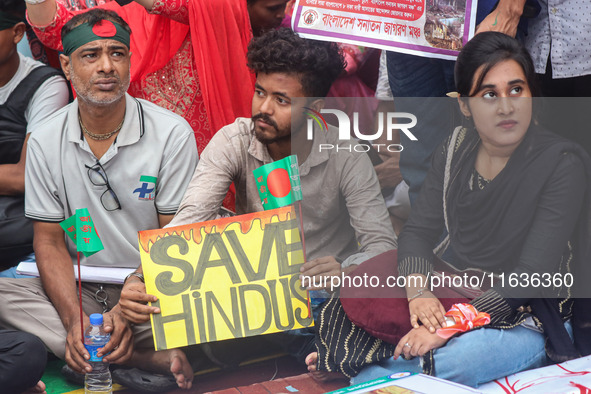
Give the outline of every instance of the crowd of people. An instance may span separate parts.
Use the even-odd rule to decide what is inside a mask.
[[[0,384],[12,393],[45,391],[41,378],[49,351],[66,362],[63,373],[74,381],[92,370],[80,333],[92,313],[102,313],[110,342],[97,354],[110,364],[124,366],[113,371],[114,380],[134,389],[160,392],[176,388],[191,389],[195,371],[206,365],[225,366],[225,356],[235,360],[243,339],[155,351],[149,317],[161,310],[149,304],[157,298],[146,292],[136,232],[216,219],[223,204],[240,215],[264,210],[251,171],[291,155],[297,155],[303,195],[301,211],[307,258],[299,273],[311,283],[327,283],[326,277],[356,276],[383,266],[392,274],[414,280],[380,298],[347,299],[347,290],[314,286],[316,327],[253,338],[261,349],[272,343],[305,363],[316,378],[345,377],[355,384],[398,371],[424,372],[473,387],[513,373],[591,354],[591,305],[586,287],[591,275],[591,158],[578,133],[556,129],[548,110],[541,111],[535,98],[542,95],[589,96],[591,68],[591,40],[566,40],[555,54],[564,33],[547,20],[557,17],[576,25],[591,6],[530,0],[478,1],[477,34],[463,48],[456,62],[384,51],[381,66],[375,51],[302,38],[285,26],[292,0],[171,0],[101,1],[96,7],[53,0],[0,0],[0,252]],[[322,110],[327,96],[349,97],[351,83],[380,102],[378,107],[416,114],[418,142],[394,134],[403,152],[370,155],[353,149],[358,141],[339,139],[339,130],[332,125],[308,138],[306,112]],[[122,284],[82,282],[82,322],[74,272],[77,245],[66,238],[60,224],[80,208],[88,208],[106,250],[81,259],[83,265],[133,269]],[[537,287],[529,283],[511,287],[498,280],[486,287],[439,292],[428,285],[441,269],[448,271],[474,270],[492,275],[573,275],[575,284]],[[488,324],[450,336],[441,336],[452,298],[489,316]],[[22,55],[16,49],[29,26],[48,49],[58,51],[61,71]],[[15,265],[26,258],[36,261],[39,277],[17,275]],[[339,147],[331,151],[314,148],[323,145]],[[541,44],[551,34],[552,48]],[[583,25],[574,35],[589,34]],[[455,98],[439,99],[452,91]]]

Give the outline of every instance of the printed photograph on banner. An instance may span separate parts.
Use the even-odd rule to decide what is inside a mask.
[[[300,287],[299,270],[304,261],[302,244],[298,227],[299,223],[292,206],[277,209],[182,226],[139,232],[140,253],[147,293],[158,296],[158,301],[151,304],[160,308],[162,313],[150,315],[156,350],[168,349],[201,343],[273,333],[306,327],[313,325],[313,320],[309,315],[307,293]]]
[[[303,37],[312,38],[381,49],[422,56],[454,60],[464,45],[474,34],[477,1],[471,0],[350,0],[335,1],[313,0],[298,0],[294,9],[294,17],[292,21],[292,28]]]
[[[462,41],[464,29],[464,25],[466,10],[466,0],[439,1],[434,0],[432,1],[427,1],[426,20],[424,28],[425,37],[432,47],[455,50],[459,50],[463,45]]]

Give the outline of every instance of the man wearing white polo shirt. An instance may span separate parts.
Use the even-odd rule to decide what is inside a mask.
[[[82,373],[90,371],[89,355],[82,343],[79,311],[72,259],[76,254],[75,245],[65,238],[59,223],[74,214],[77,208],[87,208],[105,247],[103,251],[81,260],[84,265],[137,269],[139,262],[137,231],[165,226],[174,216],[197,162],[197,151],[192,129],[184,119],[149,102],[132,98],[126,93],[130,79],[130,28],[115,12],[93,9],[72,19],[62,30],[64,53],[60,58],[63,71],[77,92],[77,100],[54,114],[33,133],[28,146],[26,172],[26,216],[34,220],[34,245],[41,279],[0,280],[0,326],[36,333],[52,352],[64,359],[72,369]],[[191,387],[192,371],[183,352],[179,350],[154,352],[149,324],[132,327],[122,315],[118,301],[122,286],[85,282],[83,288],[84,326],[89,326],[88,315],[103,312],[106,330],[111,332],[111,341],[97,354],[112,363],[122,363],[163,373],[172,372],[181,388]]]

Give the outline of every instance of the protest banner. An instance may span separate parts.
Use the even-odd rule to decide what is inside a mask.
[[[341,0],[337,1],[313,0],[298,0],[295,7],[292,22],[293,29],[303,37],[351,44],[377,48],[422,56],[454,60],[464,45],[474,34],[476,0]]]
[[[140,253],[147,293],[158,296],[158,301],[150,304],[161,308],[161,314],[151,314],[151,321],[156,350],[160,350],[220,340],[266,334],[310,326],[314,322],[308,314],[306,292],[300,287],[299,270],[304,260],[297,219],[291,206],[277,209],[170,228],[139,232]]]

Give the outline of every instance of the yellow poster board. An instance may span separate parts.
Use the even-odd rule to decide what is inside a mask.
[[[278,209],[170,228],[139,232],[140,253],[147,293],[159,297],[152,305],[160,308],[162,313],[150,315],[156,351],[219,340],[267,334],[310,326],[314,321],[309,315],[306,291],[300,287],[299,270],[304,258],[297,219],[291,206]]]

